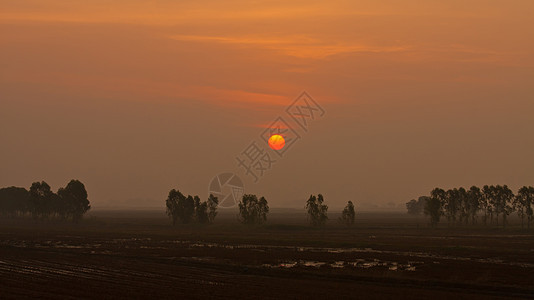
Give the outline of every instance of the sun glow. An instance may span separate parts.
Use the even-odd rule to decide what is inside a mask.
[[[268,141],[269,146],[274,150],[281,150],[285,145],[285,140],[281,135],[275,134],[270,137]]]

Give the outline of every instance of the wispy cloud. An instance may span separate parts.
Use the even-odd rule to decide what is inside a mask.
[[[41,1],[34,0],[20,1],[7,0],[2,3],[2,10],[0,14],[0,22],[26,21],[41,22],[104,23],[119,23],[153,25],[204,24],[246,22],[256,22],[260,20],[298,20],[310,18],[319,18],[388,15],[392,13],[369,7],[365,9],[360,7],[356,9],[343,1],[334,5],[320,1],[260,1],[253,4],[248,1],[238,0],[216,1],[192,1],[188,0],[180,1],[160,1],[156,4],[138,0],[109,2],[97,0],[81,2],[61,1],[48,1],[45,6]]]
[[[46,73],[37,73],[29,74],[12,74],[8,78],[2,79],[6,82],[32,84],[42,84],[59,87],[65,90],[75,90],[81,93],[94,94],[93,88],[98,85],[101,96],[108,98],[126,99],[144,101],[169,102],[186,99],[204,101],[215,105],[227,107],[241,107],[251,109],[269,108],[288,105],[292,99],[283,93],[272,90],[268,92],[263,89],[234,89],[221,86],[199,85],[184,85],[174,82],[166,82],[149,80],[144,78],[132,78],[124,77],[120,78],[103,76],[95,76],[76,74],[56,73],[52,72]]]
[[[196,35],[173,35],[169,38],[180,41],[230,44],[243,47],[253,47],[273,50],[281,54],[299,58],[320,59],[339,54],[352,53],[384,53],[405,51],[411,48],[408,46],[377,46],[362,44],[355,44],[336,42],[328,42],[306,36],[290,36],[283,38],[260,37],[238,36],[218,36]]]

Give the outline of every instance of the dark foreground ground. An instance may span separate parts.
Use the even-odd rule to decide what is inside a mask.
[[[534,230],[529,233],[513,226],[505,230],[498,228],[427,228],[423,219],[418,221],[401,214],[359,214],[357,225],[349,229],[333,223],[323,229],[308,227],[302,214],[288,211],[272,212],[269,223],[261,227],[249,228],[238,224],[232,214],[221,214],[212,226],[183,225],[172,228],[161,212],[93,212],[93,213],[78,225],[24,220],[0,219],[0,298],[40,297],[45,298],[159,298],[189,299],[194,298],[325,298],[329,299],[352,298],[439,299],[453,297],[457,299],[534,298]]]

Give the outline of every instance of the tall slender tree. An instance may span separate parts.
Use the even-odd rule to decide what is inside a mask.
[[[470,217],[472,226],[476,223],[477,214],[479,211],[481,207],[481,203],[483,200],[481,189],[475,186],[472,186],[467,193],[467,201],[468,213]]]
[[[266,222],[267,220],[267,215],[269,212],[269,208],[267,200],[262,196],[259,200],[258,203],[258,220],[259,224],[262,224]]]
[[[185,201],[185,197],[179,190],[173,189],[169,192],[166,202],[166,212],[167,214],[171,219],[175,226],[180,217],[180,207],[179,203]]]
[[[214,220],[217,214],[217,210],[218,204],[219,203],[218,198],[210,194],[207,201],[208,217],[208,219],[209,223],[213,223]]]
[[[433,193],[434,196],[430,197],[431,198],[426,199],[426,201],[424,209],[424,213],[430,217],[430,223],[432,227],[436,227],[440,220],[440,218],[442,214],[442,201],[440,201],[440,199],[438,195]]]
[[[183,200],[178,202],[180,220],[185,224],[189,223],[194,219],[195,209],[195,201],[193,196],[189,195],[185,199],[181,199]]]
[[[208,208],[207,202],[206,201],[202,202],[198,201],[195,201],[195,220],[199,223],[204,224],[209,223]]]
[[[502,219],[503,229],[506,225],[507,221],[507,217],[513,210],[512,202],[514,198],[514,194],[512,190],[506,185],[502,185],[504,186],[497,186],[497,190],[498,206],[497,211],[501,213],[502,217]]]
[[[482,190],[482,194],[483,198],[482,204],[484,211],[484,224],[487,225],[488,217],[491,225],[493,222],[493,203],[495,203],[493,192],[494,190],[493,186],[484,185]]]
[[[459,222],[463,224],[463,223],[468,224],[469,218],[469,208],[468,193],[465,188],[461,187],[458,190],[457,194],[459,207],[458,208],[458,214]]]
[[[352,226],[354,224],[355,220],[355,212],[354,203],[353,205],[352,201],[348,201],[347,205],[345,207],[342,212],[342,216],[340,217],[340,221],[344,224],[348,226]]]
[[[527,228],[530,229],[530,224],[532,220],[533,216],[534,194],[534,187],[530,186],[524,186],[519,189],[517,194],[513,201],[513,205],[518,214],[521,219],[522,228],[524,228],[524,218],[527,217]]]
[[[444,207],[443,207],[445,211],[445,215],[450,226],[451,225],[455,225],[456,223],[456,218],[460,207],[459,190],[455,188],[447,191],[446,194]]]
[[[443,189],[439,188],[432,189],[430,197],[436,199],[440,202],[441,206],[444,206],[446,203],[446,193]]]

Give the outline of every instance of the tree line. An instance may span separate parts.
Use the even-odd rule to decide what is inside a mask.
[[[267,219],[267,215],[269,212],[269,208],[267,200],[263,196],[258,199],[257,195],[251,194],[244,194],[238,206],[239,208],[239,220],[244,224],[261,224],[265,223]]]
[[[183,224],[194,223],[208,224],[212,223],[217,215],[217,209],[219,201],[217,197],[211,194],[206,201],[202,202],[198,196],[194,196],[188,195],[187,197],[178,190],[172,188],[166,200],[166,213],[172,221],[173,226],[179,222]],[[267,201],[263,196],[259,198],[255,195],[251,194],[244,194],[238,205],[239,209],[239,221],[245,224],[262,224],[266,222],[269,211],[269,207]]]
[[[77,180],[71,180],[66,186],[58,189],[57,193],[54,193],[49,185],[44,181],[33,183],[29,190],[19,187],[8,187],[0,189],[0,215],[12,217],[21,217],[30,216],[35,219],[53,219],[79,221],[87,211],[91,208],[87,192],[83,183]]]
[[[478,186],[473,186],[467,190],[463,187],[450,189],[446,191],[440,188],[436,188],[431,191],[429,196],[421,196],[417,200],[413,199],[406,203],[406,207],[409,214],[416,215],[424,214],[429,216],[431,226],[435,227],[440,222],[441,217],[445,217],[449,226],[466,225],[476,225],[480,216],[484,225],[499,225],[506,226],[508,216],[514,212],[520,217],[523,229],[526,221],[528,229],[533,219],[534,197],[534,187],[528,186],[524,186],[519,189],[516,194],[506,185],[485,185],[481,190]]]
[[[187,197],[178,190],[172,188],[166,200],[166,212],[174,226],[179,222],[185,224],[194,222],[206,224],[213,222],[217,214],[218,198],[210,194],[207,201],[201,202],[199,197],[188,195]],[[238,219],[241,223],[249,225],[260,224],[264,224],[267,220],[267,216],[269,212],[269,207],[267,199],[253,194],[244,194],[238,205]],[[328,207],[324,202],[324,197],[320,194],[316,195],[310,195],[305,207],[310,224],[314,226],[324,226],[328,218],[327,213]],[[348,201],[347,206],[342,210],[342,215],[339,219],[340,223],[350,226],[354,224],[355,218],[355,209],[352,201]]]
[[[169,193],[166,202],[166,213],[171,219],[174,226],[179,221],[184,224],[190,223],[194,221],[204,224],[213,222],[217,214],[218,198],[210,194],[207,201],[202,202],[198,196],[194,196],[188,195],[187,197],[178,190],[172,189]]]

